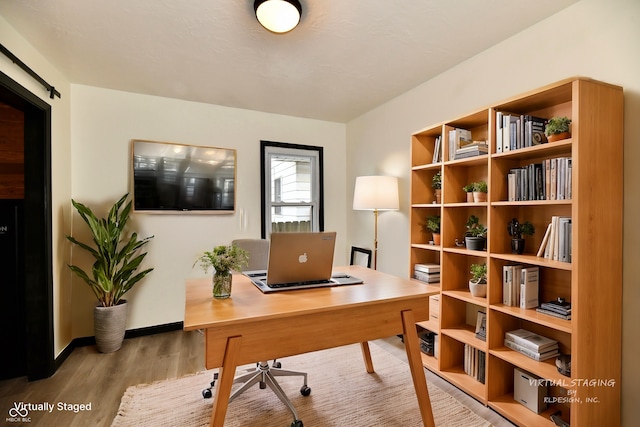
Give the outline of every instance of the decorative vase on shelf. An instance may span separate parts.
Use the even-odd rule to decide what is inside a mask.
[[[212,281],[213,287],[213,297],[217,299],[224,299],[229,298],[231,294],[232,282],[232,275],[229,271],[223,272],[225,271],[220,272],[216,271],[213,275]]]

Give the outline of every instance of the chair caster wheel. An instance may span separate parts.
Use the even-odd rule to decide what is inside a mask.
[[[211,389],[203,389],[202,392],[203,398],[207,399],[212,397],[212,393]]]
[[[305,385],[301,387],[300,392],[302,396],[309,396],[311,392],[311,389],[306,385]]]
[[[272,365],[273,368],[281,368],[282,366],[280,362],[274,361]]]
[[[291,427],[303,427],[303,424],[301,420],[294,420],[294,422],[292,422]]]
[[[266,383],[262,381],[260,381],[259,384],[259,388],[261,389],[265,389],[266,387]]]

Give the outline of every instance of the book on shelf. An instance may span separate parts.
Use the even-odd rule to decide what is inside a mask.
[[[418,263],[414,264],[414,271],[420,271],[428,274],[431,273],[440,273],[440,264],[430,263]]]
[[[557,341],[521,328],[515,330],[509,331],[505,333],[505,338],[518,345],[538,353],[544,353],[558,346]]]
[[[541,256],[547,259],[570,263],[572,258],[572,226],[571,217],[556,216],[552,216],[551,222],[548,226],[538,251],[536,256]]]
[[[463,369],[465,373],[483,384],[485,383],[486,359],[486,353],[468,344],[464,344],[464,352]]]
[[[471,132],[465,129],[456,128],[449,131],[449,160],[455,159],[455,154],[457,150],[467,143],[471,143],[473,140],[471,134]]]
[[[545,309],[537,306],[536,310],[537,312],[555,317],[566,320],[571,320],[571,314],[562,314],[558,312],[551,310]]]
[[[536,308],[539,303],[538,293],[539,291],[539,267],[526,267],[521,269],[520,292],[520,299],[519,304],[522,309]]]
[[[487,141],[473,141],[463,145],[455,151],[455,160],[463,158],[473,157],[481,155],[488,154],[489,149]]]
[[[434,145],[434,153],[432,159],[432,163],[436,163],[441,162],[442,156],[442,149],[441,151],[442,144],[442,140],[441,135],[438,135],[435,140]]]
[[[503,268],[503,304],[507,306],[513,306],[518,307],[520,304],[520,285],[522,265],[505,265]]]
[[[546,136],[544,132],[547,120],[543,118],[538,117],[529,115],[525,115],[524,118],[525,122],[524,135],[525,142],[523,146],[528,147],[539,145],[547,142]]]
[[[477,338],[483,341],[486,341],[486,313],[481,311],[478,311],[475,333],[476,338]]]
[[[427,283],[436,283],[440,282],[440,273],[426,273],[419,271],[415,270],[414,273],[414,278],[420,281]]]
[[[551,231],[551,223],[549,223],[547,227],[540,246],[538,251],[536,255],[541,258],[544,254],[544,253]]]
[[[502,153],[503,151],[503,135],[502,131],[503,123],[503,113],[497,110],[496,115],[496,147],[495,152],[498,153]]]
[[[564,298],[559,298],[556,300],[554,300],[540,304],[540,308],[553,311],[562,314],[570,314],[572,309],[571,308],[571,303],[565,301]]]
[[[515,342],[505,338],[504,342],[505,346],[526,356],[532,359],[540,362],[558,356],[560,353],[557,347],[544,352],[537,352],[520,345]]]

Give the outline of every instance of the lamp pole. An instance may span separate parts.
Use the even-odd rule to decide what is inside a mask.
[[[374,215],[374,262],[373,269],[377,271],[377,258],[378,236],[378,209],[374,209],[373,211]]]

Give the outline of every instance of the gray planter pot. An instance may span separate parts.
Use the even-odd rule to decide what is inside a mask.
[[[474,237],[469,236],[465,237],[465,245],[467,249],[472,250],[480,251],[484,250],[486,239],[485,237]]]
[[[108,353],[117,351],[121,348],[125,333],[127,313],[127,304],[126,300],[122,300],[118,305],[110,307],[104,307],[97,305],[94,309],[94,332],[98,350],[102,353]]]

